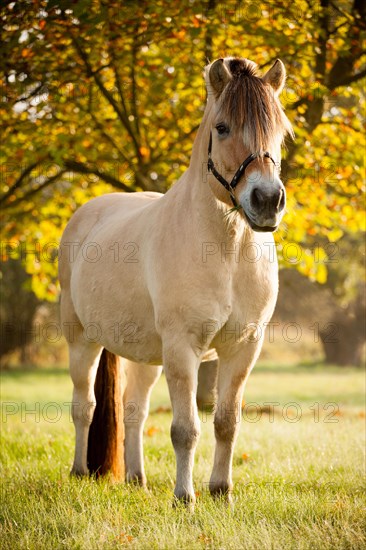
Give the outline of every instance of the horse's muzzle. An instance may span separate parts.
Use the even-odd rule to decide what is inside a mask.
[[[285,211],[286,201],[286,191],[281,181],[276,186],[256,186],[251,189],[249,197],[242,206],[245,217],[253,230],[259,232],[273,232],[277,229]]]

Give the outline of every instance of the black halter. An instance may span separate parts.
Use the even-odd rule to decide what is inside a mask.
[[[249,164],[257,158],[263,157],[268,158],[276,165],[276,162],[268,152],[264,152],[263,154],[255,153],[250,154],[239,167],[235,174],[230,183],[215,169],[214,163],[211,157],[212,145],[212,133],[210,130],[210,136],[208,150],[208,170],[212,172],[215,177],[229,192],[234,208],[239,206],[234,195],[234,190]]]

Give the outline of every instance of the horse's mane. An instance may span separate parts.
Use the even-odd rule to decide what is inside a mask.
[[[221,104],[219,112],[232,130],[244,130],[244,140],[252,152],[263,152],[271,149],[271,145],[284,138],[287,133],[293,134],[291,124],[283,111],[279,101],[270,85],[265,83],[257,74],[257,67],[253,62],[242,58],[234,58],[229,61],[229,69],[233,77],[227,85],[221,97]]]

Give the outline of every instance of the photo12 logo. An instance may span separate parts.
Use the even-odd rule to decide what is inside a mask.
[[[206,263],[219,258],[222,263],[234,261],[236,263],[243,261],[251,263],[255,263],[264,258],[271,263],[277,262],[277,259],[289,264],[299,264],[303,259],[305,255],[312,254],[314,263],[337,263],[339,260],[338,255],[339,251],[339,247],[337,243],[330,242],[322,244],[315,243],[309,248],[305,248],[295,242],[280,243],[270,242],[265,242],[260,245],[254,242],[249,242],[245,243],[237,242],[230,243],[224,242],[207,241],[202,243],[201,248],[201,254],[202,262]]]
[[[29,257],[33,257],[35,262],[40,263],[54,263],[58,261],[62,254],[66,254],[70,263],[74,263],[79,254],[83,261],[90,263],[96,263],[103,260],[107,257],[111,259],[115,263],[121,262],[134,264],[139,262],[139,245],[135,242],[121,242],[115,241],[106,248],[102,247],[98,242],[90,242],[82,243],[78,241],[64,241],[61,249],[58,242],[54,241],[46,242],[37,241],[29,242],[12,240],[0,242],[0,252],[1,258],[7,259],[12,258],[24,261]]]

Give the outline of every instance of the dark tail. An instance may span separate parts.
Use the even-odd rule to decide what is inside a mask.
[[[217,391],[218,369],[218,360],[216,359],[201,362],[199,369],[198,378],[197,397],[196,397],[198,408],[202,411],[213,412],[217,399]]]
[[[98,476],[111,473],[116,480],[124,479],[124,434],[123,411],[123,394],[125,385],[124,374],[116,356],[104,349],[100,358],[95,384],[96,407],[89,433],[87,457],[89,472]]]

